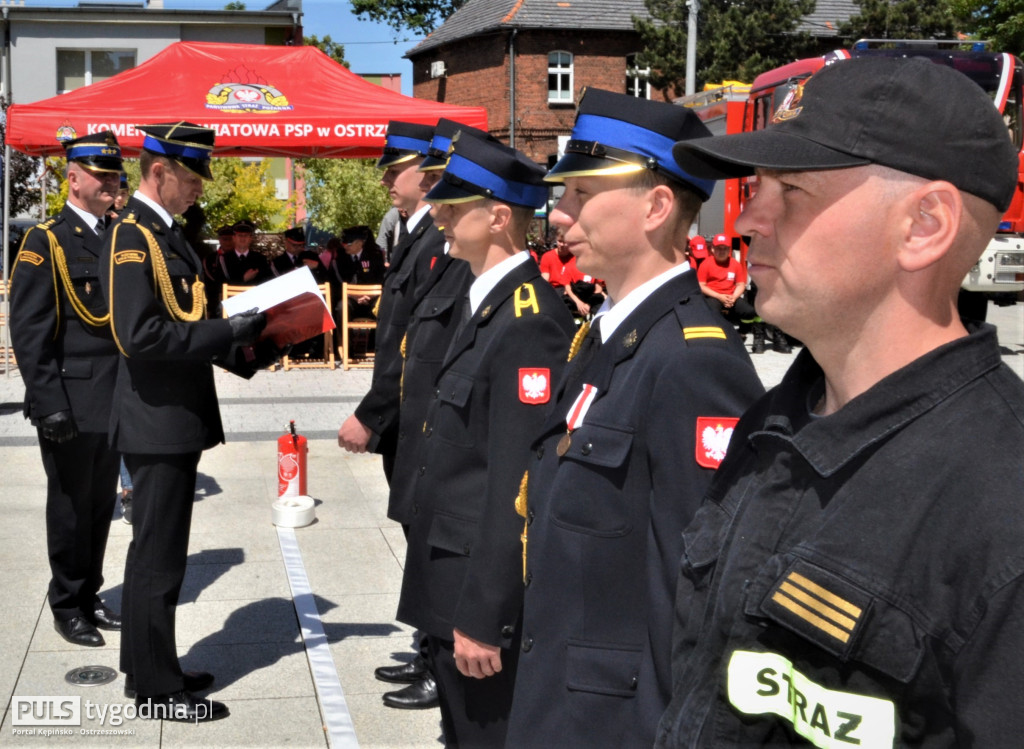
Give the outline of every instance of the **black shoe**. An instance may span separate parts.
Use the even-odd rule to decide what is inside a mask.
[[[184,687],[185,691],[190,692],[199,692],[208,689],[214,682],[214,676],[208,672],[196,671],[187,671],[183,673]],[[125,678],[124,697],[128,699],[134,699],[138,696],[135,686],[133,674],[126,674]]]
[[[100,647],[105,645],[105,641],[95,626],[85,616],[78,616],[68,620],[59,620],[55,619],[54,624],[55,630],[67,641],[73,644],[90,647]]]
[[[428,676],[398,691],[383,694],[383,701],[386,706],[399,709],[428,709],[440,706],[437,687],[434,677]]]
[[[132,490],[127,490],[122,493],[121,500],[122,520],[125,524],[132,525]]]
[[[772,350],[779,353],[788,354],[792,353],[792,348],[785,334],[777,328],[773,327],[772,330]]]
[[[228,716],[229,712],[226,705],[221,702],[197,698],[185,690],[155,697],[145,697],[137,696],[135,703],[138,710],[138,717],[144,719],[157,719],[196,723],[217,720]]]
[[[114,612],[97,599],[94,605],[94,609],[92,619],[92,623],[99,629],[111,631],[119,631],[122,627],[122,622],[120,614]]]
[[[373,673],[378,680],[391,683],[415,683],[423,679],[429,672],[425,660],[417,656],[412,662],[394,666],[378,667]]]

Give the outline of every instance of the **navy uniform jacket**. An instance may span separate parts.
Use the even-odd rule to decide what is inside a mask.
[[[811,418],[809,412],[824,391],[822,371],[808,351],[801,352],[782,382],[747,413],[737,427],[732,447],[684,539],[673,655],[674,697],[659,729],[658,745],[678,747],[769,746],[1019,747],[1024,729],[1024,711],[1020,711],[1024,664],[1024,383],[1001,359],[995,328],[975,323],[969,336],[949,342],[893,373],[827,417]]]
[[[439,374],[435,399],[427,412],[404,573],[397,619],[450,642],[455,627],[476,640],[506,648],[513,646],[522,597],[521,519],[514,504],[528,454],[530,436],[541,427],[553,379],[560,377],[573,331],[573,321],[557,293],[542,279],[535,263],[528,261],[508,273],[487,296],[471,319],[454,337]],[[538,371],[547,370],[543,384],[536,377]]]
[[[469,264],[444,253],[442,248],[421,288],[422,298],[415,307],[409,321],[403,353],[404,365],[402,380],[398,438],[394,470],[390,482],[388,517],[404,525],[410,525],[417,470],[419,466],[418,450],[423,442],[423,424],[433,397],[437,376],[453,335],[461,318],[462,305],[468,303],[466,296],[473,279]]]
[[[382,283],[386,270],[383,252],[373,247],[365,246],[358,257],[343,252],[337,256],[332,266],[335,266],[334,275],[343,281],[352,284],[378,284]]]
[[[25,414],[36,426],[41,418],[59,411],[71,410],[79,432],[104,434],[107,429],[119,357],[108,323],[95,327],[84,322],[72,306],[61,273],[55,268],[46,229],[52,232],[63,251],[74,293],[91,316],[98,319],[105,316],[107,309],[101,286],[100,255],[103,239],[66,205],[60,214],[26,232],[11,275],[11,330],[12,342],[26,388]]]
[[[373,432],[368,447],[371,451],[392,456],[396,450],[402,365],[401,345],[412,309],[418,299],[418,286],[428,274],[431,257],[444,246],[444,236],[428,213],[423,216],[403,243],[396,248],[383,280],[383,289],[378,307],[374,367],[370,389],[355,410],[355,415],[362,424]]]
[[[656,725],[671,696],[670,658],[674,599],[683,530],[697,509],[713,473],[714,458],[706,453],[705,438],[722,453],[728,428],[763,391],[746,351],[730,325],[708,307],[692,271],[668,280],[631,312],[578,375],[571,364],[568,378],[580,383],[560,394],[529,461],[525,591],[522,644],[508,737],[508,746],[627,747],[652,745]],[[585,383],[597,387],[597,394],[562,458],[556,448],[567,432],[566,416]]]
[[[233,250],[225,252],[219,256],[217,262],[223,277],[221,282],[231,285],[256,285],[273,277],[268,260],[262,253],[250,248],[245,256],[241,257]],[[247,281],[244,277],[245,272],[255,268],[258,272],[256,276]]]
[[[122,452],[138,454],[165,454],[197,452],[222,442],[224,438],[210,360],[229,354],[232,339],[229,321],[222,319],[203,320],[204,299],[194,300],[193,284],[203,275],[200,260],[179,231],[173,233],[148,205],[132,197],[118,222],[107,230],[101,263],[110,280],[105,289],[111,311],[114,337],[122,353],[110,422],[111,444]],[[174,302],[186,314],[198,308],[201,318],[191,323],[173,317],[162,290],[155,284],[153,252],[139,226],[151,232],[169,276]]]

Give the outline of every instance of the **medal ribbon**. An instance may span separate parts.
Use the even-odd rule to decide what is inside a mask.
[[[584,420],[585,416],[597,395],[598,390],[594,385],[584,384],[581,392],[574,402],[567,416],[566,422],[568,431],[572,432],[581,426]]]

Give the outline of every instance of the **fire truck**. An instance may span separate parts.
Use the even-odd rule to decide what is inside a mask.
[[[838,50],[820,57],[799,60],[762,74],[748,87],[730,82],[680,99],[676,103],[693,109],[715,135],[752,131],[764,128],[793,91],[825,66],[860,56],[921,56],[952,67],[968,76],[987,92],[1003,116],[1007,131],[1018,152],[1018,182],[1016,194],[997,231],[982,256],[963,281],[960,302],[961,314],[983,319],[988,300],[1001,305],[1013,304],[1024,292],[1024,93],[1024,65],[1015,55],[986,51],[981,44],[969,50],[943,48],[943,43],[887,40],[860,40],[849,50]],[[698,217],[697,232],[706,236],[723,232],[732,238],[734,249],[744,256],[746,248],[733,225],[752,187],[750,178],[724,180]]]

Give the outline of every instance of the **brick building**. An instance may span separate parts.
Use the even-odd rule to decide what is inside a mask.
[[[406,56],[413,64],[413,93],[418,98],[487,107],[491,132],[543,164],[552,162],[558,152],[559,137],[566,138],[574,120],[576,99],[586,85],[648,97],[662,95],[649,89],[645,74],[631,63],[641,47],[639,35],[633,30],[632,15],[648,17],[643,0],[470,0]]]

